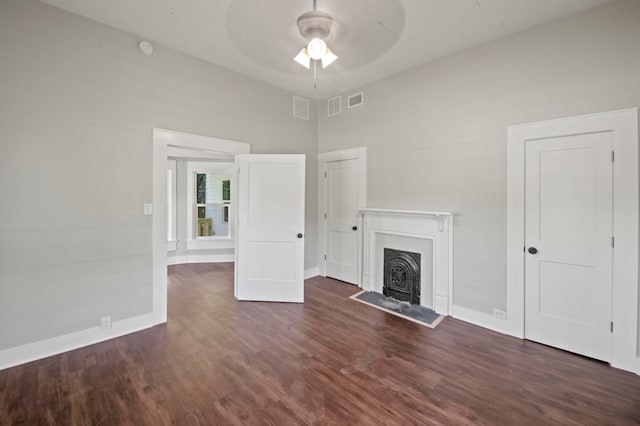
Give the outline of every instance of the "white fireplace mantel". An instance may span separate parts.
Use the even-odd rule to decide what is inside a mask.
[[[368,213],[374,214],[393,215],[406,215],[429,216],[433,217],[439,220],[439,231],[443,232],[444,222],[444,218],[451,217],[455,214],[451,212],[425,211],[401,210],[390,209],[370,208],[356,208],[363,216]]]
[[[383,277],[380,266],[381,241],[390,238],[394,238],[396,249],[403,250],[403,242],[414,247],[422,241],[425,247],[423,253],[431,255],[431,281],[421,277],[421,293],[425,295],[425,290],[433,291],[429,297],[421,298],[421,304],[431,308],[442,315],[449,315],[451,311],[452,297],[452,273],[453,219],[454,213],[437,211],[419,211],[369,208],[358,208],[362,219],[363,238],[362,281],[363,289],[382,293]],[[427,244],[431,244],[432,249],[428,249]]]
[[[372,208],[357,208],[358,211],[364,212],[377,213],[390,214],[413,215],[438,216],[452,216],[455,214],[451,212],[425,211],[401,210],[390,209]]]

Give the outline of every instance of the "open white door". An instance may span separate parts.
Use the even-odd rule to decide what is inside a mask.
[[[305,155],[238,155],[235,160],[238,167],[238,220],[236,254],[236,296],[238,300],[286,302],[304,302],[304,239]]]

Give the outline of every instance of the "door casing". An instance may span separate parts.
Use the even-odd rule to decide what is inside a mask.
[[[638,351],[639,320],[638,315],[638,221],[639,217],[638,146],[638,108],[584,115],[553,120],[509,126],[508,131],[507,160],[507,317],[504,330],[507,334],[524,338],[525,301],[524,297],[525,197],[525,141],[557,136],[607,132],[611,133],[615,161],[613,167],[613,232],[615,239],[615,247],[613,251],[612,298],[612,317],[613,325],[611,355],[612,366],[640,374],[640,359]]]

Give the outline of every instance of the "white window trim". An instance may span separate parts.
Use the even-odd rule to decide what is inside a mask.
[[[236,185],[235,172],[235,164],[231,162],[211,162],[187,161],[187,168],[187,213],[185,222],[187,231],[187,250],[195,250],[235,248],[235,206],[230,203],[229,210],[229,236],[195,237],[193,222],[195,216],[194,205],[195,191],[194,178],[196,173],[204,173],[227,174],[230,176],[232,192]]]

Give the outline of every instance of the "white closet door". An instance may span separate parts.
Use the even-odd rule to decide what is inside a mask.
[[[589,134],[560,136],[526,142],[525,221],[525,338],[598,359],[609,361],[611,352],[612,230],[612,145],[610,132]]]
[[[358,214],[357,209],[359,200],[358,172],[359,159],[349,159],[347,160],[331,161],[326,163],[326,177],[325,181],[326,207],[326,275],[356,285],[358,281],[358,247],[361,236],[361,231],[358,227]]]

